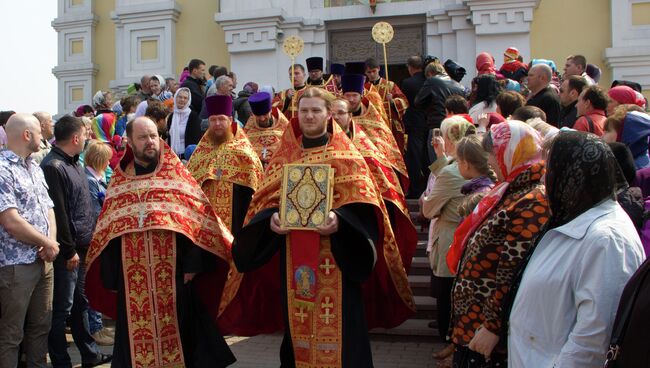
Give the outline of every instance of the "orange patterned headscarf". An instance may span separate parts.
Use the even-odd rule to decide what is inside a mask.
[[[541,160],[541,145],[542,139],[538,132],[527,124],[519,121],[508,121],[490,127],[490,136],[493,142],[492,152],[496,157],[499,167],[494,169],[499,169],[505,179],[489,192],[479,203],[474,210],[457,228],[447,256],[447,264],[451,273],[456,273],[460,259],[467,242],[476,230],[485,220],[501,201],[509,186],[519,175]]]

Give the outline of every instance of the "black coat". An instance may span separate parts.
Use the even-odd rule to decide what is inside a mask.
[[[456,95],[465,96],[465,91],[462,85],[454,80],[443,78],[439,76],[434,76],[426,80],[416,97],[414,102],[415,106],[426,111],[427,124],[429,129],[435,128],[439,128],[442,121],[446,117],[445,102],[448,97],[452,95]]]
[[[189,116],[185,130],[185,141],[184,143],[185,147],[194,144],[198,144],[202,137],[203,133],[201,129],[201,120],[197,112],[191,111]],[[168,116],[167,121],[168,143],[171,144],[171,127],[174,114],[173,113]]]
[[[559,97],[557,93],[550,87],[546,87],[528,100],[526,104],[528,106],[535,106],[543,110],[547,118],[546,122],[554,126],[559,126],[561,107]]]
[[[191,103],[190,107],[192,111],[198,114],[201,110],[202,105],[204,97],[203,88],[203,82],[190,76],[183,82],[181,87],[185,87],[189,89],[191,93]]]
[[[401,85],[401,89],[405,96],[406,96],[409,103],[409,107],[415,105],[415,99],[420,90],[424,84],[426,80],[426,78],[423,72],[417,72],[410,77],[403,80]]]
[[[562,108],[559,122],[558,127],[563,127],[572,128],[578,118],[577,113],[577,107],[576,109],[577,100],[568,106]]]
[[[405,111],[403,118],[404,123],[407,134],[412,134],[418,130],[427,130],[426,118],[426,114],[424,109],[415,106],[415,99],[426,79],[423,72],[417,72],[412,76],[403,80],[401,88],[409,103],[409,107]]]
[[[242,90],[238,93],[238,97],[233,101],[233,108],[237,118],[244,126],[252,114],[251,107],[247,99],[253,94]]]

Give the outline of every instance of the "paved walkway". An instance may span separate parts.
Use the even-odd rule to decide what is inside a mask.
[[[439,343],[430,342],[430,338],[378,335],[371,335],[371,341],[375,368],[436,368],[436,360],[431,357],[431,352],[442,347]],[[235,368],[279,368],[279,351],[282,335],[261,335],[249,338],[243,337],[227,337],[226,339],[238,361],[230,367]],[[80,366],[80,358],[77,350],[72,343],[69,350],[76,368]],[[102,347],[104,353],[112,353],[112,346]],[[100,367],[107,368],[111,366],[107,364]]]

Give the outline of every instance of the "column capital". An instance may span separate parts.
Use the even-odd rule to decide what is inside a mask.
[[[467,0],[463,1],[471,12],[471,18],[478,35],[485,34],[529,33],[531,24],[533,19],[533,11],[539,4],[539,0]]]

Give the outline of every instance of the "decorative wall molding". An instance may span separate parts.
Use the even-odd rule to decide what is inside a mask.
[[[533,19],[533,11],[539,4],[539,0],[530,0],[526,1],[514,0],[471,0],[465,1],[472,14],[472,21],[476,28],[476,35],[487,34],[524,33],[528,33]]]
[[[160,74],[166,77],[174,75],[175,65],[175,44],[176,24],[181,13],[181,6],[174,0],[160,1],[138,0],[118,0],[115,9],[110,15],[115,24],[116,75],[109,83],[110,89],[123,90],[132,83],[138,82],[143,74]],[[145,47],[155,45],[156,49],[154,53],[157,57],[151,58],[145,57],[143,52]]]
[[[328,44],[328,37],[333,32],[349,32],[350,37],[366,25],[382,20],[388,21],[396,25],[406,18],[411,26],[421,25],[425,30],[425,52],[443,58],[451,58],[464,65],[468,72],[467,83],[475,73],[474,66],[477,52],[487,51],[499,56],[508,46],[516,46],[525,54],[529,54],[530,46],[529,32],[534,10],[541,0],[422,0],[403,2],[379,3],[374,14],[367,5],[355,5],[325,8],[323,0],[222,0],[220,4],[221,12],[215,14],[215,21],[222,26],[226,34],[226,43],[231,54],[231,64],[242,78],[285,88],[290,84],[285,76],[288,59],[281,51],[280,46],[284,37],[297,34],[305,40],[305,49],[298,62],[310,56],[321,56],[327,59],[341,59],[341,51],[332,49]]]
[[[650,90],[650,25],[633,25],[632,18],[632,4],[639,3],[650,2],[647,0],[611,0],[612,28],[612,47],[605,50],[603,57],[608,67],[612,68],[613,79],[633,80],[640,83],[644,90]]]
[[[650,45],[644,48],[634,47],[619,47],[609,48],[605,50],[604,58],[608,67],[612,69],[614,80],[626,80],[639,82],[644,90],[650,90]]]
[[[94,0],[73,1],[69,0],[58,0],[58,17],[51,22],[51,26],[57,31],[58,45],[58,58],[57,65],[52,69],[52,73],[57,77],[59,99],[57,116],[70,112],[76,109],[78,105],[91,101],[94,90],[94,77],[97,73],[99,66],[93,61],[94,45],[93,41],[95,28],[99,19],[93,12]]]

